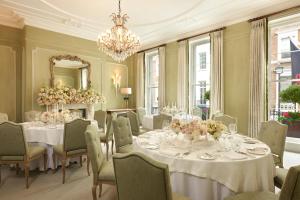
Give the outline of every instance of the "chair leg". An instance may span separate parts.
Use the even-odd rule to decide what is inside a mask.
[[[99,186],[99,199],[101,197],[102,193],[102,183],[100,181]]]
[[[80,165],[82,168],[82,156],[80,156]]]
[[[47,151],[45,151],[43,156],[44,156],[43,160],[44,158],[44,171],[46,174],[48,169],[47,164],[48,156],[47,155]]]
[[[93,200],[97,200],[97,196],[96,192],[97,188],[97,185],[93,185],[92,190],[92,192]]]
[[[53,173],[57,172],[56,171],[57,166],[56,163],[56,157],[54,152],[52,155],[53,163],[54,167],[53,165]]]
[[[19,168],[20,170],[19,165],[19,163],[17,163],[16,166],[16,175],[20,174],[19,173]]]
[[[26,182],[26,187],[28,190],[29,186],[29,165],[28,161],[25,161],[24,164],[25,180]]]
[[[62,178],[63,180],[62,181],[64,185],[65,182],[65,169],[66,159],[64,156],[61,161],[62,165]]]
[[[109,141],[106,141],[106,159],[108,160],[109,146]]]
[[[114,142],[114,140],[112,140],[111,148],[112,154],[113,155]]]
[[[88,155],[87,156],[87,172],[89,177],[90,175],[90,169],[89,171],[90,165],[89,167],[90,163],[90,159]]]

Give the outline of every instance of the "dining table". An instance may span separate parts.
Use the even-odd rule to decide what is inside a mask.
[[[20,124],[23,126],[24,134],[26,140],[29,144],[30,145],[35,146],[33,145],[41,146],[45,147],[47,150],[47,168],[50,169],[54,169],[58,166],[54,166],[52,155],[53,155],[53,147],[56,145],[63,144],[64,136],[64,124],[62,123],[53,124],[49,124],[39,121],[34,121],[32,122],[25,122]],[[43,159],[37,159],[39,160],[32,161],[30,164],[30,170],[38,168],[41,172],[45,170],[43,166]],[[98,129],[98,124],[96,120],[91,120],[91,125],[96,126]],[[72,159],[72,161],[80,161],[76,158]],[[58,161],[55,163],[60,164]],[[68,160],[67,165],[69,162]]]
[[[261,191],[274,191],[274,185],[273,180],[275,172],[275,167],[270,149],[267,145],[255,139],[239,134],[235,134],[223,133],[217,140],[209,135],[199,136],[193,139],[181,133],[177,134],[168,128],[164,130],[154,130],[141,135],[135,138],[135,146],[137,150],[160,162],[167,164],[170,172],[170,178],[173,192],[177,192],[186,196],[193,200],[221,200],[231,195],[242,192]]]

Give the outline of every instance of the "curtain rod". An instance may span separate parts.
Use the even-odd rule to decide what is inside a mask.
[[[163,44],[149,48],[145,49],[146,50],[141,50],[136,53],[139,53],[144,52],[149,50],[161,47],[166,46],[166,44]]]
[[[248,20],[248,22],[251,22],[265,18],[275,15],[283,13],[291,10],[297,9],[299,8],[300,10],[300,5],[292,7],[291,7],[283,10],[272,13],[258,17],[251,19]]]
[[[178,42],[190,39],[196,37],[207,34],[214,32],[219,31],[226,29],[226,27],[223,27],[216,29],[202,33],[187,37],[177,40],[177,42]]]

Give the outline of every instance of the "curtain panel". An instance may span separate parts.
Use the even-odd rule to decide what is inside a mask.
[[[261,123],[266,119],[265,115],[266,107],[265,109],[266,101],[266,82],[265,84],[266,78],[266,54],[267,50],[266,46],[267,32],[266,23],[266,19],[261,19],[256,21],[251,22],[250,41],[250,73],[249,104],[248,135],[252,137],[257,137]]]
[[[145,106],[145,92],[144,75],[144,66],[145,60],[144,62],[145,53],[143,52],[139,53],[138,52],[137,59],[137,68],[136,91],[136,107],[139,108],[144,108]]]
[[[224,88],[223,67],[223,30],[219,31],[218,31],[210,33],[211,47],[211,70],[210,103],[210,116],[211,116],[216,113],[220,112],[224,113]]]
[[[159,56],[159,78],[158,95],[158,99],[160,109],[162,109],[165,105],[165,79],[166,81],[165,72],[165,47],[160,47],[158,48]]]
[[[187,44],[188,44],[187,40],[185,40],[178,43],[179,47],[178,48],[178,63],[177,92],[177,104],[179,109],[184,111],[187,112],[188,110],[188,53]]]

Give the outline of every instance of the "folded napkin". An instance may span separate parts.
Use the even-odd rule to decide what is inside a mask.
[[[159,152],[160,153],[164,155],[174,157],[180,154],[174,150],[170,149],[160,149]]]

